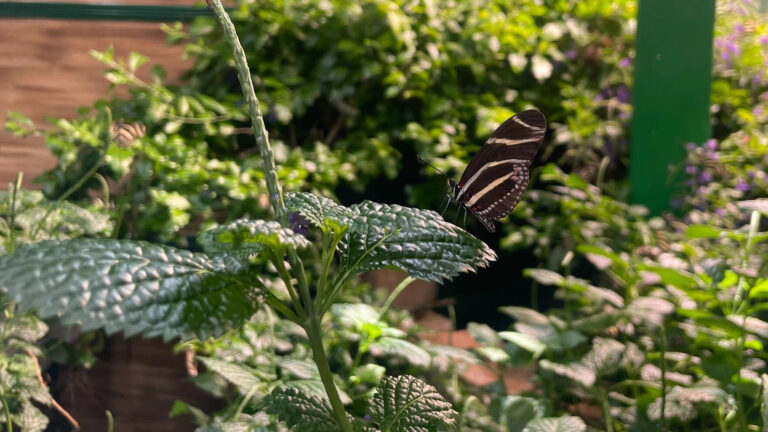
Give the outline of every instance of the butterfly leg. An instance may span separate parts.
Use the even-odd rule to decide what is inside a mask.
[[[463,224],[463,228],[467,229],[466,228],[466,224],[467,210],[468,209],[464,208],[464,213]]]
[[[445,206],[441,212],[441,216],[443,216],[447,210],[447,209],[450,204],[450,199],[447,195],[444,199]],[[441,208],[443,205],[443,203],[441,203]]]

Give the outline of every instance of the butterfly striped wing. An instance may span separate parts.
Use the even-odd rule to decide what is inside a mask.
[[[491,136],[470,162],[457,185],[454,198],[473,213],[478,220],[491,232],[496,231],[493,222],[511,213],[520,200],[529,182],[529,168],[543,140],[546,130],[546,118],[537,110],[527,110],[519,113],[504,122]]]
[[[146,126],[139,123],[131,123],[117,122],[112,124],[112,139],[122,146],[127,146],[136,140],[142,137],[146,134]]]

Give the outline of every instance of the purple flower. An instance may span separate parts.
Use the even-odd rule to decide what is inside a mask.
[[[763,107],[758,105],[759,106],[755,106],[752,111],[753,115],[759,117],[763,115],[764,113],[765,112]]]
[[[623,57],[619,62],[619,66],[623,68],[629,68],[631,65],[631,61],[629,58]]]
[[[697,173],[698,172],[698,168],[696,166],[691,164],[687,164],[685,170],[686,174],[690,174],[692,175]]]
[[[568,58],[569,60],[573,60],[577,57],[576,56],[577,53],[575,48],[571,48],[564,53],[567,59]]]
[[[764,44],[768,45],[768,35],[764,35],[760,37],[759,40],[762,44]]]
[[[670,199],[670,207],[672,207],[674,209],[678,209],[682,206],[683,202],[681,198],[677,197],[675,197]]]
[[[717,208],[716,210],[716,214],[721,217],[723,217],[725,214],[725,210],[722,208]]]
[[[744,26],[741,24],[735,24],[733,27],[733,32],[737,34],[740,34],[744,32]]]
[[[746,192],[750,190],[750,188],[749,184],[742,180],[739,180],[735,186],[733,187],[737,190],[744,192]]]
[[[718,146],[718,144],[717,140],[713,139],[710,139],[706,141],[705,146],[708,150],[713,151],[717,150]]]
[[[707,171],[703,171],[700,175],[699,178],[699,182],[703,184],[707,184],[711,182],[713,179],[713,177],[711,173]]]
[[[697,147],[696,143],[690,142],[686,144],[686,148],[688,152],[693,152]]]
[[[288,216],[289,222],[291,227],[293,231],[300,235],[307,236],[309,235],[309,222],[304,216],[299,213],[295,212],[290,212]]]
[[[628,88],[628,87],[622,85],[616,88],[616,97],[619,102],[624,103],[629,103],[630,99],[630,92]]]
[[[754,179],[755,175],[755,172],[752,170],[748,170],[746,174],[747,174],[747,178],[752,179]]]
[[[740,48],[733,40],[729,40],[726,44],[725,48],[727,52],[734,55],[734,56],[738,56],[740,53]]]

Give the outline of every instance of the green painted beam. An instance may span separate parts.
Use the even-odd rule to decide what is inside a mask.
[[[681,172],[671,176],[668,165],[680,166],[685,157],[685,144],[689,142],[702,143],[711,136],[710,113],[715,12],[715,0],[639,0],[637,38],[633,100],[634,105],[630,167],[630,176],[632,187],[632,201],[647,206],[654,216],[669,208],[671,196],[681,189],[683,178]]]
[[[3,1],[0,5],[0,18],[53,19],[102,20],[129,21],[154,21],[158,22],[179,21],[190,21],[197,17],[211,14],[205,6],[198,7],[135,5],[111,5],[95,4],[11,2]]]

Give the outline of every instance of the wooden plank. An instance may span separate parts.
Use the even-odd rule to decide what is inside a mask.
[[[168,46],[158,23],[58,20],[0,20],[0,57],[5,59],[0,65],[0,119],[4,122],[7,111],[18,111],[28,116],[37,124],[43,126],[47,116],[72,118],[79,106],[87,106],[106,95],[109,83],[100,75],[105,67],[90,56],[89,49],[104,50],[113,44],[117,58],[126,58],[131,50],[139,51],[150,59],[139,75],[148,79],[150,64],[161,64],[166,68],[169,81],[175,82],[183,71],[190,67],[192,61],[182,60],[183,46]],[[0,188],[5,188],[16,176],[18,171],[24,171],[24,187],[33,187],[32,179],[45,170],[54,166],[56,161],[46,148],[41,138],[18,139],[0,130]]]

